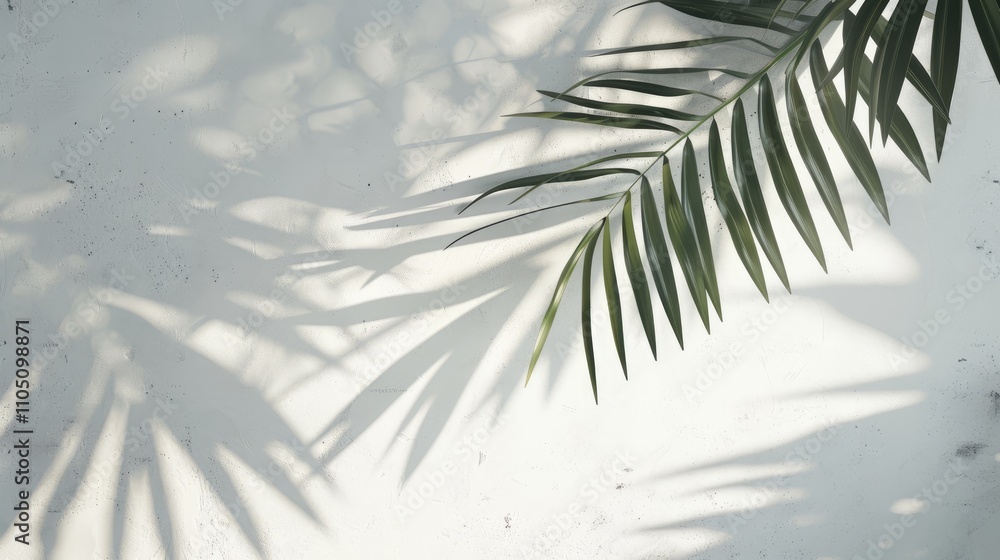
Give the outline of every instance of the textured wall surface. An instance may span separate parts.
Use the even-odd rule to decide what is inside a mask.
[[[692,305],[685,303],[686,349],[682,353],[659,316],[659,361],[652,359],[630,300],[625,301],[630,380],[622,377],[605,318],[597,317],[600,405],[593,404],[579,330],[579,281],[569,288],[539,367],[525,389],[524,375],[541,314],[567,255],[603,209],[581,209],[508,224],[441,251],[456,235],[510,213],[504,197],[457,217],[458,204],[517,172],[566,168],[607,148],[660,147],[668,136],[500,118],[543,106],[536,89],[559,89],[615,60],[583,56],[601,48],[695,37],[718,31],[652,4],[614,15],[619,3],[548,0],[184,1],[9,0],[0,18],[0,247],[3,259],[0,364],[2,383],[2,558],[465,559],[890,559],[992,560],[1000,556],[1000,280],[1000,182],[998,85],[968,17],[949,143],[929,185],[893,145],[873,149],[889,194],[893,226],[882,223],[844,160],[830,150],[854,236],[853,252],[839,237],[814,188],[805,183],[826,248],[829,273],[822,272],[784,215],[769,180],[765,185],[794,292],[788,296],[769,270],[770,305],[759,296],[734,253],[713,202],[708,217],[719,248],[724,318],[705,335]],[[627,64],[753,64],[760,52],[718,45],[707,50],[635,56]],[[25,424],[15,421],[15,322],[30,320],[30,411]],[[931,110],[907,87],[902,101],[932,161]],[[15,484],[17,429],[30,429],[30,483]],[[30,490],[30,546],[15,543],[18,494]],[[552,187],[514,205],[517,209],[569,199],[572,189]],[[739,84],[713,72],[701,87],[732,93]],[[702,155],[706,137],[692,136]],[[720,119],[727,139],[729,110]]]

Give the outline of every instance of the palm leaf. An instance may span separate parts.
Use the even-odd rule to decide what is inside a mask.
[[[583,107],[610,112],[659,118],[689,121],[697,121],[701,116],[666,108],[638,104],[605,102],[540,90],[541,94]]]
[[[876,70],[873,76],[873,119],[877,119],[881,125],[883,145],[887,142],[889,126],[897,109],[898,101],[919,27],[927,0],[900,0],[893,13],[882,44],[876,52],[874,66]]]
[[[751,42],[765,48],[773,53],[778,51],[775,47],[763,41],[751,37],[729,36],[718,36],[699,39],[630,47],[615,49],[593,55],[594,56],[601,56],[625,54],[644,52],[655,52],[706,46],[710,45],[744,41]]]
[[[787,73],[786,78],[786,102],[794,140],[827,209],[848,245],[852,247],[852,243],[845,213],[832,171],[824,152],[823,146],[813,126],[802,90],[794,73]]]
[[[632,200],[630,191],[626,191],[622,213],[622,224],[624,256],[626,268],[641,320],[652,354],[656,357],[656,344],[655,325],[650,295],[644,269],[636,240],[632,207]]]
[[[993,68],[996,77],[1000,81],[1000,7],[996,0],[969,0],[969,6],[983,45]]]
[[[861,61],[864,56],[866,45],[879,20],[880,15],[888,5],[889,0],[866,0],[858,10],[856,20],[852,25],[845,20],[843,44],[844,42],[843,61],[845,76],[845,90],[847,117],[849,121],[853,120],[856,100],[859,89],[859,82],[861,75]],[[838,68],[837,63],[833,67]]]
[[[949,111],[957,77],[958,65],[961,44],[962,0],[939,0],[932,36],[931,69],[932,78],[943,99],[945,111]],[[933,116],[934,122],[934,134],[937,159],[941,159],[949,120],[936,111]]]
[[[771,223],[758,178],[751,147],[742,100],[738,100],[734,108],[732,122],[732,148],[734,164],[734,173],[752,230],[768,260],[784,286],[790,293],[790,287],[780,250]]]
[[[604,280],[606,297],[608,304],[613,339],[626,380],[628,379],[628,372],[626,360],[626,352],[624,342],[624,329],[623,325],[621,300],[618,287],[613,256],[609,221],[605,220],[603,229],[602,252]]]
[[[710,321],[707,296],[705,273],[701,266],[701,254],[691,225],[686,217],[675,187],[668,160],[664,159],[662,168],[663,184],[663,195],[667,226],[672,245],[676,254],[690,292],[706,330],[710,333]]]
[[[709,152],[710,170],[714,196],[729,231],[738,255],[764,299],[769,300],[764,275],[748,221],[739,204],[728,175],[725,163],[721,139],[717,123],[713,121],[710,131]]]
[[[486,191],[460,210],[460,214],[477,202],[495,193],[526,187],[531,187],[511,203],[515,202],[537,187],[550,183],[576,182],[618,174],[639,174],[632,168],[619,168],[588,170],[582,170],[578,169],[563,172],[543,174],[508,181]],[[613,158],[601,158],[604,160],[592,162],[594,164],[605,162]],[[624,156],[616,156],[615,160],[624,157],[630,157],[636,154],[628,154]]]
[[[648,180],[644,175],[641,180],[640,202],[644,241],[652,275],[662,305],[678,341],[683,349],[683,336],[680,312],[680,306],[670,256],[664,234],[660,222],[660,215]]]
[[[780,199],[787,213],[803,239],[825,272],[827,267],[819,235],[815,226],[790,155],[784,141],[773,94],[769,79],[765,76],[760,81],[758,110],[761,135],[767,161]]]
[[[797,171],[797,158],[803,163],[829,215],[850,247],[852,243],[840,186],[830,164],[830,148],[835,145],[880,213],[889,222],[887,198],[869,145],[854,118],[858,96],[869,106],[869,140],[879,122],[883,144],[891,140],[922,175],[930,177],[917,132],[898,103],[904,83],[909,83],[932,109],[936,152],[941,158],[951,103],[957,84],[962,11],[961,0],[938,0],[935,14],[925,11],[927,0],[898,0],[888,18],[889,0],[806,0],[792,12],[787,0],[753,0],[745,4],[724,0],[661,0],[640,2],[628,8],[658,3],[692,17],[729,26],[775,31],[777,39],[766,41],[727,31],[697,39],[635,45],[599,52],[597,57],[747,43],[763,47],[771,58],[751,72],[726,63],[716,67],[686,66],[610,69],[581,79],[561,93],[539,89],[544,96],[582,108],[582,112],[543,111],[516,115],[630,129],[667,131],[678,135],[654,150],[608,154],[568,170],[525,177],[497,185],[473,200],[472,204],[491,194],[521,189],[516,201],[548,183],[579,183],[604,177],[624,177],[633,180],[626,190],[545,207],[493,222],[462,236],[537,212],[584,203],[608,203],[608,214],[587,231],[564,268],[543,321],[528,370],[533,372],[574,265],[583,256],[584,270],[581,315],[585,351],[592,390],[598,399],[591,296],[597,235],[602,235],[602,273],[613,341],[626,379],[628,375],[620,288],[616,274],[611,230],[612,212],[621,211],[621,249],[631,293],[650,349],[657,358],[655,320],[646,263],[663,310],[680,345],[684,349],[681,307],[673,266],[675,258],[705,329],[710,330],[709,301],[721,320],[722,301],[707,211],[710,206],[700,180],[692,135],[708,128],[707,158],[712,196],[728,235],[744,268],[764,298],[769,298],[758,246],[787,291],[791,287],[758,172],[743,97],[753,91],[757,93],[757,122],[764,159],[782,209],[823,269],[828,269],[823,245]],[[716,104],[700,114],[664,106],[626,102],[608,102],[569,94],[580,87],[609,89],[664,98],[704,95]],[[1000,8],[995,0],[968,0],[975,24],[994,71],[1000,81]],[[704,87],[660,82],[681,76],[717,72],[742,82],[735,93],[723,95]],[[844,46],[828,69],[820,40],[842,18]],[[925,17],[933,20],[930,72],[913,51]],[[769,73],[784,62],[786,123],[782,124]],[[731,105],[732,177],[726,161],[719,116]],[[827,126],[824,133],[815,125],[808,107],[813,91]],[[632,193],[638,189],[645,263],[636,231]],[[669,153],[681,146],[679,191],[670,166]],[[803,91],[797,76],[801,67],[808,64],[813,90]],[[659,184],[649,181],[652,167],[662,160]],[[831,80],[844,71],[843,96]],[[864,50],[873,41],[876,60],[869,59]],[[785,141],[785,126],[792,134],[794,153]],[[631,160],[611,168],[598,167],[607,162]],[[661,189],[663,208],[657,207],[656,188]]]
[[[591,309],[591,290],[593,258],[597,240],[597,233],[603,228],[606,218],[595,227],[592,235],[589,231],[586,239],[588,239],[584,257],[584,269],[582,277],[582,289],[581,306],[582,310],[581,325],[585,352],[596,405],[598,401],[596,370],[592,332]]]
[[[524,117],[545,118],[612,127],[634,129],[659,130],[678,133],[682,132],[677,127],[657,121],[651,121],[646,119],[624,118],[574,112],[531,112],[529,113],[518,113],[507,115],[513,117]]]
[[[646,82],[632,80],[614,79],[605,79],[603,80],[594,80],[586,83],[586,87],[618,89],[628,91],[663,97],[678,97],[688,95],[703,95],[721,102],[723,99],[717,96],[699,91],[683,88],[679,88]]]
[[[573,252],[565,265],[557,283],[549,305],[543,317],[542,322],[532,355],[526,379],[526,384],[530,379],[550,331],[563,296],[571,276],[583,252],[600,230],[601,222],[590,229]]]
[[[822,76],[827,75],[827,66],[819,43],[814,43],[811,50],[810,64],[813,83],[817,90],[821,109],[833,135],[851,167],[883,217],[889,224],[889,215],[884,190],[876,167],[870,151],[860,131],[854,123],[846,119],[846,108],[835,86],[831,82],[821,86]]]
[[[693,232],[700,259],[700,266],[705,282],[705,288],[720,320],[722,320],[721,301],[712,251],[712,245],[708,230],[701,194],[701,189],[693,145],[688,139],[684,146],[681,170],[681,204],[686,218]]]

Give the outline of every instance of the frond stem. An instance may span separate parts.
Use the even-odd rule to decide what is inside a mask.
[[[638,183],[652,169],[655,164],[669,152],[689,137],[692,133],[711,120],[721,111],[739,98],[748,91],[779,62],[793,52],[807,34],[803,31],[790,40],[767,64],[749,78],[739,91],[721,103],[713,110],[708,113],[700,120],[696,122],[665,149],[647,167],[633,182],[613,204],[603,219],[610,219],[611,214]]]

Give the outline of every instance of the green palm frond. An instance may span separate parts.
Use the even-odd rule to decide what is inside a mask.
[[[652,354],[657,357],[653,290],[682,350],[684,343],[675,262],[706,331],[710,331],[712,310],[722,320],[722,302],[695,150],[689,137],[707,127],[710,191],[739,259],[762,296],[769,299],[762,261],[766,260],[788,292],[791,288],[757,170],[765,165],[755,161],[743,96],[752,92],[757,94],[757,126],[767,167],[779,201],[803,241],[825,271],[828,265],[804,187],[811,182],[848,246],[853,244],[839,188],[826,149],[835,145],[884,219],[890,223],[886,196],[870,148],[877,124],[883,145],[891,140],[926,179],[931,179],[917,134],[898,101],[907,83],[925,100],[933,118],[935,153],[941,158],[955,88],[962,32],[963,0],[939,0],[933,13],[926,12],[927,0],[657,0],[637,3],[624,9],[657,3],[689,16],[720,23],[727,33],[699,39],[621,47],[596,54],[601,57],[705,48],[731,49],[750,44],[764,49],[768,60],[755,70],[726,67],[655,67],[614,69],[585,77],[562,92],[539,90],[555,104],[574,106],[574,111],[556,110],[510,115],[650,131],[664,135],[661,150],[610,154],[574,168],[512,180],[485,191],[461,210],[504,191],[520,191],[516,200],[549,184],[625,179],[620,191],[535,209],[531,213],[583,203],[608,203],[608,212],[584,234],[564,268],[544,316],[527,372],[531,378],[576,265],[583,258],[582,325],[585,351],[595,402],[598,396],[591,315],[591,285],[595,272],[602,275],[615,348],[627,380],[620,289],[630,289]],[[967,0],[978,34],[995,73],[1000,79],[1000,6],[996,0]],[[661,82],[714,70],[743,83],[729,96],[699,88]],[[845,44],[829,68],[820,37],[839,25]],[[621,230],[621,248],[627,279],[620,284],[615,266],[612,233],[617,212]],[[919,35],[924,30],[931,31],[930,71],[913,52]],[[771,82],[771,73],[783,64],[785,128]],[[583,95],[610,91],[622,95],[638,94],[657,101],[642,103],[610,101]],[[713,103],[707,112],[693,113],[664,105],[673,98]],[[869,108],[868,141],[854,118],[859,97]],[[819,133],[807,102],[814,94],[828,133]],[[720,120],[727,108],[731,109],[729,150],[723,145]],[[680,147],[678,189],[669,155]],[[517,216],[490,223],[459,238],[510,220]],[[809,178],[800,176],[795,165],[800,159]],[[810,87],[803,88],[799,74],[808,75]],[[843,95],[834,81],[843,74]],[[640,244],[634,209],[639,207]],[[874,60],[864,53],[874,43]],[[661,190],[662,211],[657,202],[656,189]],[[595,255],[604,262],[595,268]]]

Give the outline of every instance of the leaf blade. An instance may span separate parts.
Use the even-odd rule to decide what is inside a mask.
[[[582,277],[581,314],[581,326],[586,359],[593,392],[596,404],[598,404],[598,393],[591,316],[591,289],[593,258],[597,240],[597,232],[604,227],[606,218],[601,220],[598,228],[590,238],[584,254],[584,269]]]
[[[700,261],[700,266],[704,275],[706,290],[720,320],[722,320],[721,301],[709,234],[702,199],[702,195],[693,145],[689,138],[685,143],[682,156],[681,204],[697,244]]]
[[[683,208],[674,183],[668,159],[664,158],[662,169],[663,179],[663,196],[668,234],[679,262],[689,290],[706,331],[710,333],[710,320],[704,274],[700,265],[701,256],[692,230],[684,214]]]
[[[979,32],[981,41],[991,63],[996,77],[1000,82],[1000,8],[995,0],[969,0],[970,10]]]
[[[950,111],[957,75],[961,42],[963,6],[961,0],[939,0],[932,33],[931,68],[931,76],[943,99],[946,111]],[[948,126],[948,120],[936,112],[933,116],[936,154],[939,162],[941,158]]]
[[[926,179],[930,181],[929,171],[918,139],[910,122],[902,111],[897,111],[889,127],[889,136],[909,160]],[[862,62],[862,78],[859,84],[859,91],[864,101],[871,107],[872,99],[871,89],[872,85],[873,64],[866,56]]]
[[[784,141],[772,90],[769,79],[765,75],[759,83],[759,108],[758,112],[762,142],[764,146],[766,158],[781,202],[799,233],[823,269],[827,270],[821,242]]]
[[[766,257],[787,291],[790,292],[790,286],[778,243],[773,229],[763,196],[755,165],[747,127],[744,107],[741,99],[736,101],[733,112],[732,123],[732,147],[734,166],[734,173],[744,206],[753,231]]]
[[[794,73],[786,74],[786,103],[794,141],[828,211],[848,245],[852,248],[852,242],[845,212],[833,174],[824,152],[823,146],[814,128],[802,90]]]
[[[652,130],[657,130],[678,133],[682,131],[674,126],[656,121],[651,121],[646,119],[626,118],[597,115],[588,113],[570,112],[541,111],[537,112],[518,113],[503,115],[509,117],[526,117],[558,120],[618,128]]]
[[[927,0],[900,0],[896,7],[890,20],[881,46],[876,53],[877,76],[873,76],[873,81],[877,79],[878,87],[873,87],[874,114],[881,125],[883,144],[887,142],[889,128],[898,106],[898,101],[909,64],[922,16]]]
[[[571,276],[583,252],[590,241],[596,234],[600,223],[592,226],[570,256],[561,273],[549,305],[544,315],[529,366],[525,385],[529,382],[554,321],[555,316]]]
[[[626,267],[641,320],[650,348],[655,359],[657,354],[655,328],[650,295],[648,285],[635,234],[631,195],[630,191],[626,191],[622,214],[623,248]]]
[[[724,157],[718,125],[714,120],[710,128],[709,151],[710,173],[715,199],[725,222],[738,255],[755,285],[765,299],[770,301],[763,272],[749,224],[739,204],[729,179]]]
[[[606,220],[604,226],[602,256],[605,290],[613,338],[626,381],[628,378],[628,374],[624,336],[621,301],[618,287],[612,248],[610,229],[610,220]]]
[[[849,121],[853,119],[859,87],[861,59],[864,55],[866,45],[878,21],[879,17],[888,5],[889,0],[866,0],[859,9],[852,25],[844,25],[843,52],[843,58],[845,77],[845,91],[847,115]]]
[[[610,175],[624,173],[639,174],[635,170],[626,168],[608,168],[610,169],[586,170],[570,170],[563,172],[542,174],[510,180],[485,191],[459,211],[459,215],[474,204],[495,193],[526,187],[530,187],[528,192],[536,188],[549,183],[577,182]],[[523,194],[511,202],[515,202],[524,196]]]
[[[822,85],[823,77],[828,73],[821,45],[817,42],[811,47],[810,66],[813,83],[819,93],[818,97],[820,106],[827,123],[853,171],[887,223],[890,222],[888,208],[882,183],[876,166],[862,134],[853,121],[847,121],[844,103],[832,82]],[[846,123],[848,128],[844,129]]]
[[[480,231],[514,220],[522,218],[526,216],[545,211],[569,206],[573,205],[613,200],[622,196],[622,192],[618,192],[599,196],[575,200],[568,202],[524,212],[520,214],[499,220],[483,226],[474,229],[462,235],[454,240],[445,247],[446,250],[460,241]]]
[[[773,53],[777,52],[777,48],[763,41],[752,37],[730,36],[711,36],[705,38],[630,47],[618,48],[592,55],[593,57],[646,52],[658,52],[672,50],[700,47],[710,45],[742,41],[747,41],[756,44],[765,48]]]
[[[660,224],[659,215],[648,179],[643,175],[640,190],[640,197],[641,217],[647,256],[654,281],[661,303],[680,346],[683,350],[683,336],[679,301],[670,256],[662,228]]]
[[[615,89],[629,91],[662,97],[679,97],[689,95],[702,95],[716,100],[721,102],[723,99],[714,95],[692,89],[680,88],[635,80],[615,79],[602,79],[588,82],[584,86],[589,87]]]
[[[628,103],[605,102],[543,90],[538,90],[538,93],[551,97],[556,100],[564,101],[579,106],[604,111],[616,113],[686,121],[698,121],[702,116],[667,108],[640,104]]]

